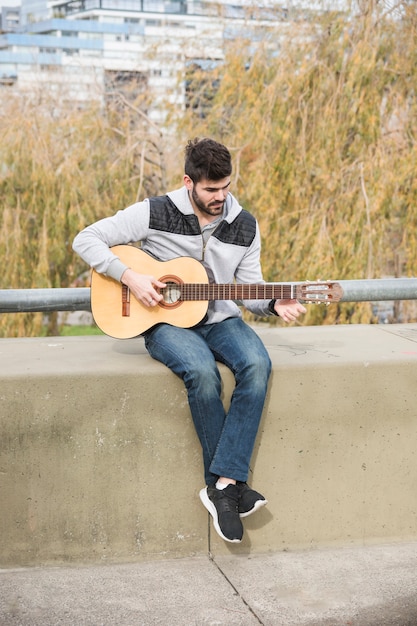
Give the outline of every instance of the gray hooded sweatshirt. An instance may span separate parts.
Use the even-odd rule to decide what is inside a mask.
[[[85,228],[74,238],[73,249],[88,264],[98,272],[119,281],[127,267],[112,251],[110,247],[122,244],[140,243],[141,249],[160,261],[166,261],[183,256],[191,257],[204,263],[209,270],[215,283],[230,284],[234,282],[246,284],[264,283],[260,262],[260,236],[258,223],[253,216],[242,208],[230,192],[226,198],[223,217],[215,227],[205,233],[201,230],[198,219],[193,209],[185,186],[164,196],[146,199],[117,212],[114,216],[105,218]],[[248,310],[259,316],[271,315],[267,300],[246,300],[237,303],[230,300],[216,300],[210,304],[205,323],[216,323],[230,317],[242,317],[239,305],[243,304]]]

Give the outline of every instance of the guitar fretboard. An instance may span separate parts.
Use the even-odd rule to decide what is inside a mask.
[[[269,283],[263,284],[196,284],[183,284],[180,286],[181,300],[186,301],[192,301],[233,300],[245,300],[262,299],[266,300],[279,299],[297,299],[299,295],[296,284],[273,284]]]

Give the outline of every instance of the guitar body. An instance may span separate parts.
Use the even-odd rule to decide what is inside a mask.
[[[91,277],[91,307],[94,320],[98,327],[106,334],[112,337],[122,339],[136,337],[159,323],[168,323],[177,327],[188,328],[196,325],[204,319],[208,308],[208,301],[164,301],[153,307],[148,307],[138,302],[134,296],[129,296],[129,303],[123,303],[123,287],[120,283],[93,270]],[[113,252],[129,267],[139,273],[150,275],[163,282],[176,284],[191,283],[208,284],[209,280],[204,266],[198,261],[190,257],[181,257],[168,261],[162,262],[156,260],[140,249],[130,245],[120,245],[112,248]]]

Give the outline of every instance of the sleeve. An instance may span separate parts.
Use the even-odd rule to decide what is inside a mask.
[[[258,223],[256,225],[256,233],[253,241],[240,263],[235,274],[235,278],[238,283],[253,284],[264,284],[265,282],[263,278],[260,259],[261,249],[261,241]],[[271,301],[267,300],[244,300],[242,303],[246,309],[256,315],[263,317],[270,316],[273,314],[269,306]]]
[[[149,228],[149,201],[146,200],[132,205],[110,217],[102,219],[83,229],[75,238],[73,242],[73,249],[87,264],[98,272],[120,281],[122,275],[128,267],[110,250],[112,246],[131,243],[141,241],[146,238]]]

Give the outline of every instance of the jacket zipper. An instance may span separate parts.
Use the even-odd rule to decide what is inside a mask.
[[[202,257],[201,261],[205,261],[205,253],[207,245],[210,239],[217,230],[221,224],[222,224],[223,220],[221,220],[214,230],[211,231],[205,242],[204,239],[203,233],[201,233],[202,241]]]

